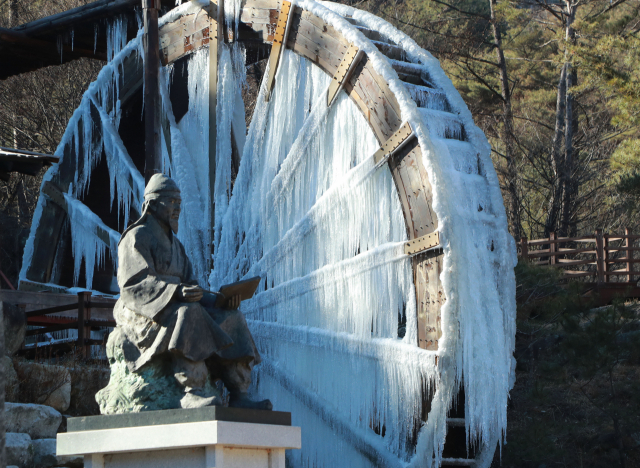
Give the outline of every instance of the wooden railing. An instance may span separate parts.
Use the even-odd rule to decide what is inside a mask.
[[[41,336],[49,333],[66,330],[77,330],[76,346],[83,358],[87,359],[91,357],[91,345],[104,345],[104,341],[91,339],[91,328],[115,327],[116,323],[113,318],[113,308],[116,300],[108,298],[100,298],[96,300],[92,298],[92,293],[88,291],[81,292],[76,295],[65,294],[34,293],[30,292],[0,290],[0,301],[18,305],[24,310],[28,326],[37,327],[26,330],[26,336]],[[36,340],[35,347],[39,346]],[[50,306],[45,308],[41,306]]]
[[[634,272],[634,264],[640,263],[640,259],[634,258],[634,252],[640,252],[640,247],[634,247],[635,240],[640,239],[640,235],[633,235],[630,229],[625,229],[624,235],[616,235],[606,234],[599,228],[593,236],[573,237],[557,237],[555,233],[551,233],[549,238],[532,240],[525,238],[520,239],[518,248],[520,257],[537,265],[561,268],[567,278],[584,278],[598,284],[614,283],[621,286],[625,284],[634,286],[640,276],[640,271]]]

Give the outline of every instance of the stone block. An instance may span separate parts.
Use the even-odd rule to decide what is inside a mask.
[[[14,305],[3,303],[2,306],[4,324],[5,344],[5,354],[8,356],[12,356],[21,346],[24,340],[27,324],[26,316],[20,308]]]
[[[62,420],[62,415],[52,407],[34,404],[12,403],[5,403],[5,427],[8,432],[16,432],[28,434],[34,439],[51,438],[55,437]]]
[[[28,434],[22,433],[6,432],[6,454],[7,464],[16,465],[21,468],[31,467],[33,460],[33,452],[32,441]]]
[[[62,466],[74,468],[79,468],[83,466],[83,456],[56,456],[56,439],[39,439],[32,442],[34,453],[34,465],[38,467],[60,467]]]
[[[70,405],[71,397],[71,377],[68,369],[62,366],[46,365],[29,362],[16,362],[16,368],[17,374],[21,384],[21,399],[44,405],[50,406],[61,412],[67,411]]]
[[[19,384],[18,377],[16,372],[12,361],[10,357],[6,356],[0,356],[2,363],[4,374],[5,384],[5,401],[13,401],[17,395],[19,390],[18,385]]]

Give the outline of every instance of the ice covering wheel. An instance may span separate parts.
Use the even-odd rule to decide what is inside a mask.
[[[510,236],[489,145],[436,60],[405,35],[374,15],[341,5],[305,0],[293,5],[284,23],[283,52],[264,72],[247,134],[240,91],[248,63],[268,55],[285,2],[249,0],[225,4],[227,36],[234,40],[220,46],[217,77],[216,158],[209,160],[209,36],[218,13],[216,5],[183,4],[161,19],[163,131],[165,170],[182,186],[184,206],[180,234],[203,284],[213,287],[255,274],[265,278],[256,296],[244,309],[265,361],[255,371],[256,392],[272,399],[277,409],[293,411],[294,423],[303,427],[303,451],[289,454],[293,466],[385,466],[474,465],[474,459],[449,453],[445,443],[448,427],[465,428],[465,439],[486,449],[475,459],[486,466],[505,427],[515,330],[514,242]],[[105,291],[112,289],[113,263],[103,261],[139,205],[142,193],[141,102],[141,57],[139,36],[116,54],[84,96],[56,153],[64,159],[47,173],[25,253],[21,287],[67,287],[77,284]],[[449,413],[461,384],[465,390],[461,424]],[[336,100],[327,100],[332,81],[339,83]],[[214,270],[209,274],[208,259],[211,245]],[[273,90],[267,87],[272,70]]]

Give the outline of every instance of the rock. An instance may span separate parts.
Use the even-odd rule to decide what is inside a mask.
[[[31,466],[33,458],[33,452],[32,441],[28,434],[20,433],[6,432],[6,459],[8,464],[15,465],[23,468],[29,466]]]
[[[18,386],[19,383],[17,374],[14,368],[12,360],[7,356],[0,356],[2,363],[5,381],[5,401],[13,401],[16,397],[19,389]]]
[[[5,353],[7,356],[11,356],[19,349],[24,341],[27,323],[26,317],[23,311],[17,306],[5,303],[2,303],[2,309],[4,317],[5,349]]]
[[[12,403],[5,403],[5,427],[8,432],[16,432],[29,434],[34,439],[51,438],[55,438],[59,426],[62,420],[62,415],[52,407],[34,404]]]
[[[130,372],[127,366],[123,351],[124,333],[117,327],[109,336],[106,350],[111,368],[110,380],[107,386],[95,394],[95,399],[99,404],[101,414],[111,414],[180,408],[180,400],[183,395],[183,391],[173,376],[168,376],[164,364],[159,360],[152,360],[148,363],[138,372],[134,373]],[[206,390],[206,396],[212,395],[215,390],[208,381]]]
[[[56,448],[56,439],[41,439],[33,441],[34,457],[34,464],[37,466],[42,466],[51,467],[57,465]]]
[[[29,362],[16,362],[16,369],[21,386],[21,399],[45,405],[50,406],[61,412],[67,411],[70,405],[71,397],[71,377],[68,369],[62,366],[46,365]]]
[[[58,467],[62,466],[71,467],[83,467],[83,456],[56,456],[56,439],[40,439],[32,442],[34,453],[34,465],[40,467]]]
[[[84,366],[76,366],[70,369],[71,377],[71,405],[68,411],[71,414],[96,415],[100,415],[100,409],[96,400],[96,393],[108,384],[110,376],[110,369],[106,367],[82,365]]]

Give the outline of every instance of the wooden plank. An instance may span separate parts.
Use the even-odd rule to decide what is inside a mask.
[[[201,10],[198,14],[194,14],[183,17],[170,25],[174,27],[170,31],[165,31],[164,27],[160,30],[161,36],[160,44],[161,50],[161,60],[164,65],[175,62],[182,57],[199,49],[208,46],[211,34],[211,19],[205,10]]]
[[[564,270],[563,273],[567,276],[574,278],[572,277],[582,277],[595,276],[595,272],[581,271]]]
[[[73,303],[77,305],[77,295],[73,294],[59,294],[47,292],[36,292],[20,290],[14,291],[0,289],[0,302],[4,302],[10,304],[19,304],[30,305],[36,308],[55,307]],[[110,300],[106,298],[101,298],[101,300]]]
[[[440,310],[445,300],[445,296],[439,279],[442,272],[443,254],[435,255],[427,253],[418,255],[412,258],[412,262],[416,292],[418,324],[418,341],[417,345],[421,348],[429,350],[437,350],[439,340],[442,335]]]
[[[624,246],[626,250],[626,255],[625,255],[627,262],[625,268],[627,272],[627,281],[631,283],[634,279],[633,270],[633,251],[636,249],[633,249],[633,240],[631,237],[631,228],[625,228],[625,235]]]
[[[374,79],[371,72],[374,68],[368,60],[359,78],[375,106],[372,110],[379,117],[381,121],[385,122],[391,132],[395,132],[402,124],[402,120],[397,113]]]
[[[349,47],[349,43],[345,40],[342,37],[337,31],[332,35],[333,28],[327,27],[326,29],[320,28],[312,22],[312,15],[303,13],[292,25],[292,31],[295,25],[296,32],[306,37],[314,43],[329,51],[333,54],[338,56],[341,61]],[[314,17],[318,20],[320,18]]]
[[[591,265],[595,264],[597,263],[592,260],[594,259],[582,260],[575,260],[561,259],[557,259],[557,266],[566,267],[566,266],[587,265]]]
[[[288,31],[290,24],[290,20],[293,15],[290,15],[291,7],[291,1],[283,0],[281,6],[272,47],[269,60],[269,73],[266,86],[265,100],[268,101],[272,90],[281,54],[282,49],[286,43]]]
[[[82,356],[85,360],[91,358],[91,345],[87,344],[86,341],[91,338],[90,331],[91,333],[91,328],[85,322],[91,320],[91,310],[88,306],[91,296],[91,292],[87,291],[78,293],[78,310],[77,308],[78,319],[77,323],[78,337],[77,341],[78,345],[81,350]]]
[[[411,220],[411,222],[407,221],[408,237],[411,240],[433,232],[437,229],[437,218],[431,207],[432,191],[421,161],[421,152],[417,139],[414,139],[399,151],[394,157],[389,159],[389,167],[394,175],[394,181],[398,178],[402,179],[402,186],[397,186],[404,210],[405,220]],[[403,196],[407,200],[402,200]]]
[[[365,57],[355,69],[349,83],[354,86],[365,102],[366,102],[370,112],[369,120],[371,121],[375,118],[377,127],[381,133],[379,141],[386,141],[399,127],[402,122],[394,120],[392,122],[388,120],[389,115],[385,105],[385,100],[380,90],[375,84],[375,82],[366,67],[370,64],[369,58]],[[344,89],[349,89],[347,85]]]
[[[272,23],[272,15],[273,9],[259,8],[249,8],[245,7],[241,10],[240,21],[253,28],[258,24],[267,24]]]
[[[298,35],[294,40],[289,40],[287,43],[287,47],[293,50],[300,55],[310,60],[315,63],[324,71],[331,75],[331,70],[336,70],[340,62],[338,58],[302,35]]]
[[[596,257],[597,273],[598,283],[604,283],[605,279],[604,273],[605,271],[604,256],[603,248],[604,244],[603,234],[601,229],[597,229],[595,233],[596,239]]]
[[[322,34],[325,39],[330,38],[342,45],[345,53],[349,43],[339,31],[314,14],[306,10],[302,10],[300,7],[296,7],[296,13],[301,15],[302,19],[311,24]],[[332,48],[339,50],[339,45],[334,43],[330,43]]]
[[[386,106],[388,106],[392,116],[393,114],[398,121],[401,121],[401,113],[399,104],[396,98],[394,93],[390,90],[389,86],[383,78],[376,71],[372,66],[368,66],[367,70],[370,75],[376,83],[381,92]]]
[[[247,0],[243,5],[243,9],[277,9],[279,5],[278,0]]]

